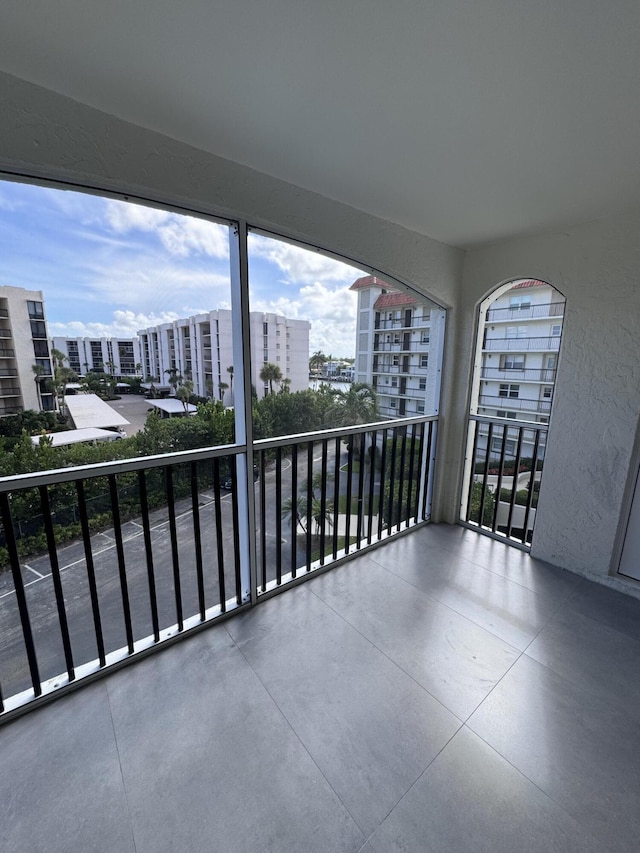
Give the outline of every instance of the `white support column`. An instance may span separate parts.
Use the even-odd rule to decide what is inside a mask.
[[[247,226],[245,222],[240,222],[235,226],[230,226],[230,263],[234,380],[234,400],[236,443],[246,445],[246,453],[237,455],[237,483],[241,579],[243,600],[255,603],[257,599],[255,492],[253,481],[253,444],[251,382],[251,354],[248,269]]]

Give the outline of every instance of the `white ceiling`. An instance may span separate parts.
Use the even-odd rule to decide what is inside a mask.
[[[117,116],[455,245],[463,246],[500,237],[555,228],[640,206],[640,0],[282,0],[2,0],[0,7],[0,69]]]

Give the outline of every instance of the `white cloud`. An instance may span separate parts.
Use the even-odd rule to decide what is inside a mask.
[[[355,267],[328,257],[317,251],[300,247],[278,240],[253,234],[249,238],[249,252],[275,263],[284,274],[286,283],[307,284],[332,281],[352,283],[360,273]]]
[[[125,234],[135,230],[156,234],[167,252],[174,256],[181,257],[200,255],[222,259],[229,256],[228,227],[210,221],[191,216],[175,213],[141,205],[108,199],[105,203],[106,220],[110,228],[118,234]]]
[[[135,312],[127,310],[115,310],[111,322],[84,322],[80,321],[52,322],[48,323],[50,333],[52,337],[132,337],[137,335],[138,331],[153,326],[171,322],[180,318],[176,312],[149,313]]]

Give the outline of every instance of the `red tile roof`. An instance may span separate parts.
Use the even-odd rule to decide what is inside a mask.
[[[389,286],[386,282],[372,275],[368,275],[359,278],[350,286],[350,290],[355,290],[374,286],[384,288],[388,288]]]
[[[408,294],[396,291],[391,293],[381,294],[375,302],[373,307],[377,310],[392,308],[408,305],[415,305],[418,299]]]
[[[527,280],[519,283],[515,285],[511,289],[525,288],[539,286],[545,286],[546,282],[538,280]]]

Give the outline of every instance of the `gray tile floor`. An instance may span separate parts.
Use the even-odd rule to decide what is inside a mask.
[[[14,853],[88,851],[158,853],[165,851],[391,852],[404,851],[632,851],[640,849],[640,602],[594,585],[463,528],[429,526],[393,542],[0,729],[0,850]]]

